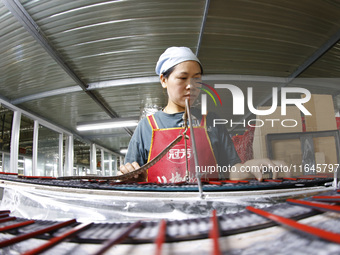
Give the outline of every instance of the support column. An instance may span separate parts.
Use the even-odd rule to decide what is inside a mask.
[[[65,149],[66,153],[65,154],[65,162],[64,175],[67,176],[72,176],[73,174],[74,156],[74,144],[73,135],[68,135],[66,139]]]
[[[101,149],[101,168],[102,174],[101,175],[105,176],[106,175],[105,168],[104,157],[104,153],[105,153],[103,149]]]
[[[90,173],[93,174],[97,174],[97,167],[96,150],[96,145],[93,143],[92,142],[90,149]]]
[[[17,111],[14,111],[13,118],[11,135],[11,139],[10,158],[10,172],[13,173],[18,173],[18,163],[19,145],[20,127],[21,117],[21,113]]]
[[[58,155],[59,153],[58,166],[58,177],[63,176],[63,134],[61,134],[63,133],[59,134],[59,151]]]
[[[116,176],[118,171],[119,171],[118,158],[118,156],[116,156],[115,159],[115,163],[114,176]]]
[[[38,174],[38,146],[39,128],[39,123],[36,119],[34,122],[33,140],[32,157],[32,174],[33,176],[37,176]]]
[[[109,167],[109,175],[112,176],[114,175],[112,165],[112,154],[110,153],[108,153],[108,157]]]

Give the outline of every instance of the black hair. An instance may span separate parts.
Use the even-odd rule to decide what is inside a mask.
[[[172,67],[167,70],[166,71],[162,73],[164,78],[168,79],[171,74],[174,70],[176,66],[176,65]],[[200,63],[199,63],[201,71],[202,76],[203,74],[203,69]]]
[[[162,73],[164,78],[168,79],[172,72],[174,71],[175,67],[174,65],[173,67],[169,68],[169,69]]]

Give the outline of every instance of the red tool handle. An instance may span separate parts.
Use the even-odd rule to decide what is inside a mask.
[[[4,218],[9,216],[9,213],[1,213],[0,216],[0,218]]]
[[[25,221],[23,222],[10,225],[6,226],[0,228],[0,232],[7,231],[9,230],[18,228],[22,227],[35,223],[35,221],[33,220],[28,220],[30,221]],[[15,217],[10,217],[5,219],[7,219],[7,221],[14,220],[17,218]]]
[[[15,217],[5,217],[7,218],[2,218],[0,219],[0,223],[6,222],[9,221],[14,220],[17,218]]]
[[[339,203],[340,201],[340,196],[313,196],[312,199],[326,202],[332,202]]]
[[[161,255],[162,246],[165,241],[166,233],[166,222],[163,218],[160,222],[159,227],[159,229],[157,237],[155,241],[156,245],[156,249],[155,254],[157,255]]]
[[[216,210],[213,210],[213,214],[211,218],[211,224],[212,222],[211,228],[209,233],[209,237],[212,239],[213,243],[213,248],[212,255],[221,255],[221,253],[219,245],[219,235],[220,235],[219,231],[219,227],[218,218],[216,214]]]
[[[53,238],[44,244],[36,248],[26,252],[21,255],[34,255],[39,254],[53,247],[64,240],[76,234],[90,226],[93,223],[84,223],[75,227],[59,236]]]
[[[71,220],[67,221],[56,224],[46,228],[41,229],[37,231],[29,233],[14,237],[10,239],[6,240],[0,242],[0,248],[1,248],[20,242],[27,239],[32,238],[39,235],[53,231],[72,224],[76,222],[75,218]]]
[[[114,245],[121,243],[123,240],[127,238],[132,231],[133,230],[141,225],[141,221],[138,221],[132,224],[124,231],[117,237],[113,239],[110,239],[104,243],[102,247],[95,253],[92,255],[100,255],[104,253],[110,248]]]
[[[303,224],[287,218],[270,213],[263,210],[252,207],[247,205],[246,209],[252,212],[269,219],[282,225],[285,225],[297,230],[310,234],[314,236],[317,236],[325,240],[326,240],[340,244],[340,234],[338,234],[321,229],[311,226]]]
[[[300,205],[302,206],[311,208],[316,209],[323,211],[327,211],[340,212],[340,206],[336,205],[332,205],[323,203],[316,202],[312,202],[301,200],[291,199],[287,199],[286,201],[291,204]]]

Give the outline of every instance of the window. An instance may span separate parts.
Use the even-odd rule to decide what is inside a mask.
[[[38,146],[37,172],[37,175],[44,176],[58,177],[59,159],[59,133],[56,132],[41,125],[39,125]]]

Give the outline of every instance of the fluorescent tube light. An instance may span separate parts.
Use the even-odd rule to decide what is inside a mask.
[[[77,123],[77,130],[79,131],[83,131],[98,130],[103,129],[120,128],[137,126],[138,124],[138,119],[136,118],[115,118],[117,119],[103,120],[87,122],[83,122]]]

